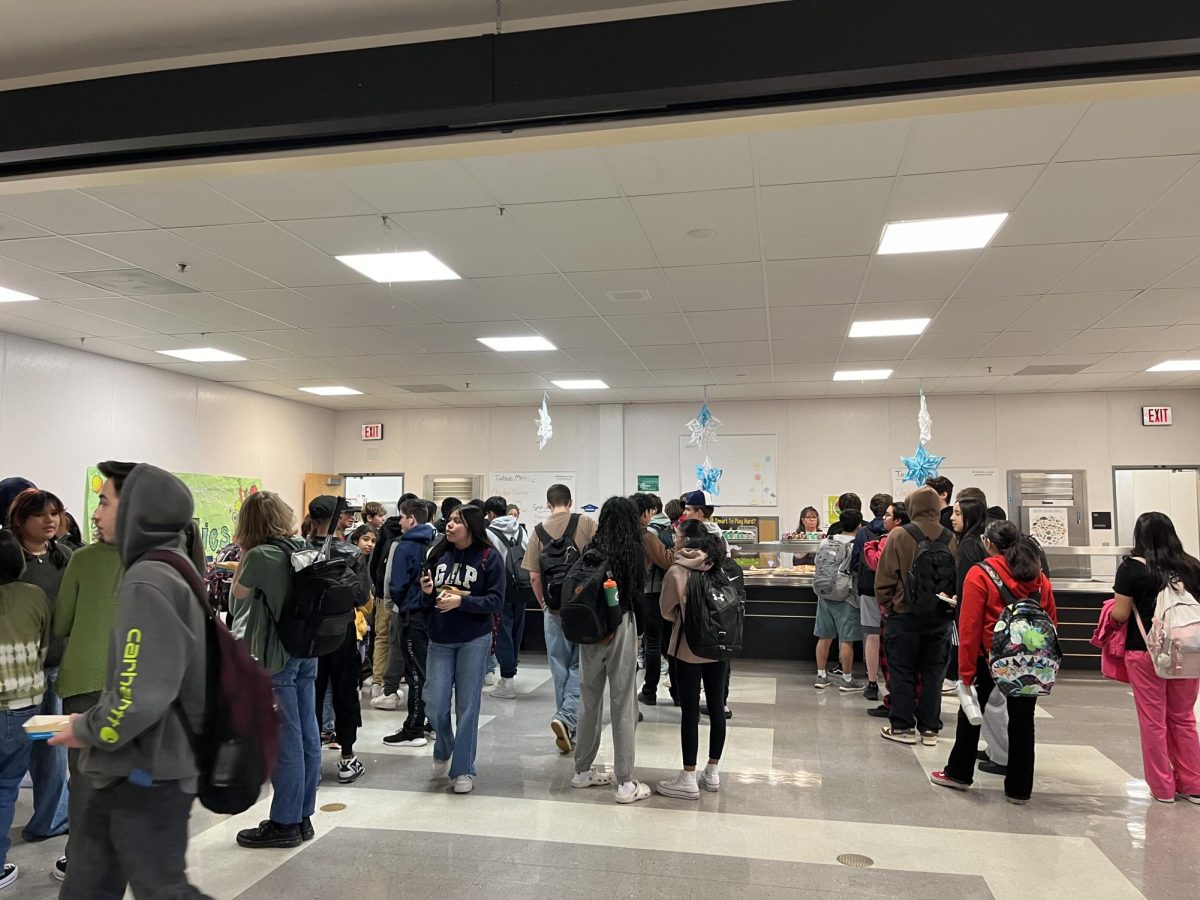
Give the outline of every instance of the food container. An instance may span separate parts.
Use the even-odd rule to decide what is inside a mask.
[[[27,720],[23,726],[30,740],[46,740],[67,728],[70,722],[70,715],[36,715]]]

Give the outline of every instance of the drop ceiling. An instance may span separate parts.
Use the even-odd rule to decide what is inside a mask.
[[[904,394],[1102,390],[1200,385],[1197,373],[1145,373],[1162,360],[1200,356],[1200,94],[1035,106],[594,147],[463,158],[0,195],[0,286],[44,299],[0,305],[0,329],[332,408],[406,408],[536,404],[547,390],[554,402],[610,403],[719,398],[775,398]],[[990,246],[982,250],[876,256],[885,221],[1009,211],[1010,215]],[[427,249],[464,277],[459,281],[379,285],[337,261],[335,255]],[[931,317],[922,336],[848,339],[853,320]],[[475,339],[533,334],[550,339],[557,351],[496,354]],[[180,363],[155,351],[209,345],[247,358],[230,364]],[[887,382],[832,382],[836,368],[895,370]],[[558,390],[552,379],[601,378],[610,389],[583,393]],[[298,388],[325,384],[350,385],[363,396],[314,398]]]

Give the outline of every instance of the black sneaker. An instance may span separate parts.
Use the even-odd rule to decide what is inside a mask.
[[[307,841],[312,840],[315,836],[315,830],[312,824],[310,817],[304,817],[301,824],[300,829],[301,837],[303,841]]]
[[[888,718],[890,714],[890,708],[882,704],[871,709],[867,710],[867,714],[872,717],[883,718]]]
[[[989,759],[978,763],[978,767],[980,771],[989,774],[1000,776],[1006,776],[1007,772],[1007,766],[994,763]]]
[[[18,875],[18,865],[11,863],[6,863],[0,873],[0,890],[3,890],[13,885],[17,879]]]
[[[61,882],[65,881],[67,869],[67,856],[62,856],[57,860],[52,868],[51,873],[54,878]]]
[[[871,701],[878,701],[880,696],[878,686],[876,682],[868,682],[863,692],[864,699]]]
[[[700,714],[703,716],[708,716],[709,714],[707,703],[702,703],[700,707]],[[732,711],[728,706],[724,706],[724,715],[727,720],[732,719]]]
[[[428,743],[428,739],[422,728],[403,728],[393,734],[383,737],[383,743],[388,746],[407,747],[425,747]]]
[[[649,693],[644,689],[638,693],[638,701],[644,704],[653,706],[657,704],[657,697],[655,693]]]
[[[301,826],[297,824],[286,825],[269,820],[265,820],[258,827],[238,832],[236,839],[238,846],[249,848],[270,848],[287,849],[299,846],[303,842]]]
[[[365,772],[365,768],[361,762],[355,756],[348,759],[344,758],[339,759],[337,766],[338,780],[340,784],[349,784],[358,780]]]

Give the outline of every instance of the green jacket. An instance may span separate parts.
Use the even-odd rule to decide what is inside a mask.
[[[105,685],[111,628],[116,616],[118,594],[124,573],[117,547],[99,543],[87,546],[73,554],[64,574],[53,616],[53,633],[55,637],[67,638],[56,689],[60,696],[68,697],[101,692]]]
[[[278,547],[264,544],[249,550],[242,559],[234,587],[241,586],[250,590],[250,596],[238,601],[231,590],[230,609],[232,616],[231,629],[235,637],[245,642],[249,652],[272,676],[280,672],[291,658],[278,638],[277,625],[291,586],[292,569],[289,557]],[[288,540],[296,551],[304,549],[304,541],[293,538]]]

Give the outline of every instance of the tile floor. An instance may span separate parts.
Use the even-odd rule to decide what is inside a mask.
[[[398,726],[402,714],[366,709],[358,750],[368,773],[353,786],[336,786],[332,752],[326,755],[326,784],[318,796],[317,839],[293,851],[245,851],[233,845],[235,831],[264,817],[267,802],[233,820],[196,810],[190,854],[192,879],[215,898],[321,897],[390,898],[401,892],[449,898],[505,893],[528,898],[695,897],[715,898],[994,897],[1170,898],[1193,895],[1200,880],[1200,806],[1153,804],[1143,783],[1133,702],[1126,687],[1077,673],[1064,676],[1038,718],[1038,766],[1034,800],[1023,808],[1004,803],[999,779],[980,773],[974,790],[965,794],[932,787],[925,774],[945,761],[953,731],[953,700],[946,704],[947,737],[938,748],[908,747],[883,742],[861,696],[813,691],[811,666],[739,660],[731,689],[732,719],[720,791],[691,802],[658,797],[631,807],[616,806],[608,789],[572,790],[572,761],[556,753],[548,726],[553,693],[545,665],[523,666],[516,701],[485,699],[479,742],[479,778],[475,794],[461,797],[428,780],[430,749],[385,748],[379,739]],[[670,776],[678,765],[677,711],[663,692],[638,731],[638,773],[647,782]],[[15,833],[29,816],[29,791],[22,791],[9,859],[22,867],[13,896],[41,900],[58,894],[48,872],[64,841],[24,845]],[[848,868],[837,861],[842,854],[860,854],[874,861],[869,868]],[[600,760],[612,760],[607,732]]]

